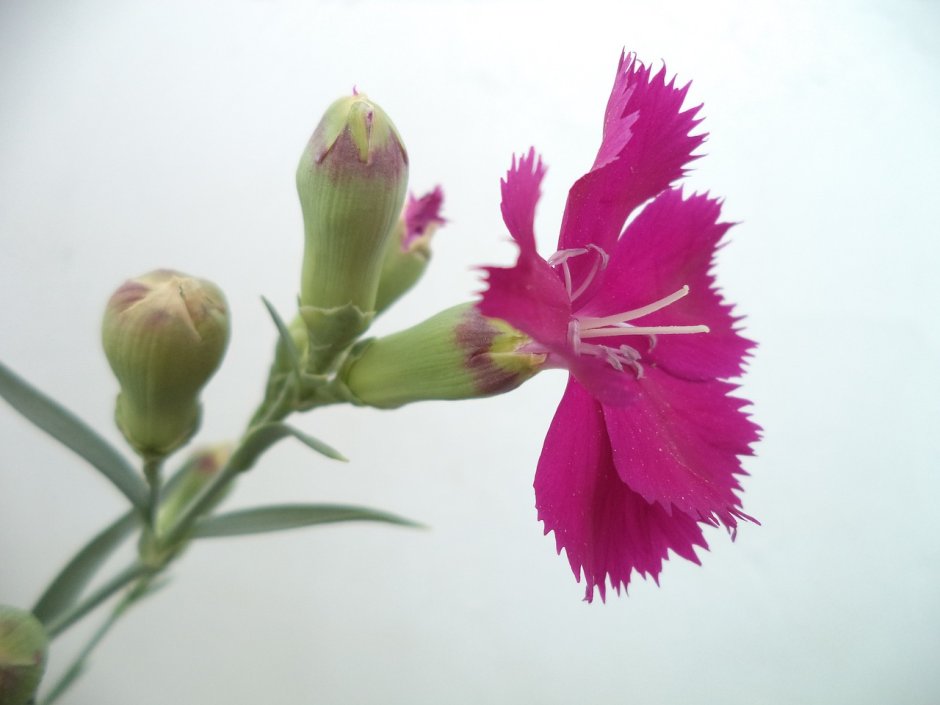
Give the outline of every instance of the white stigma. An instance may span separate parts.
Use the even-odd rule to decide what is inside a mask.
[[[573,301],[586,291],[598,273],[606,267],[609,261],[609,255],[597,245],[590,244],[585,248],[574,248],[556,251],[547,261],[551,267],[556,267],[561,265],[566,289],[569,299]],[[577,290],[573,291],[573,286],[570,268],[566,260],[593,251],[597,256],[592,267]]]

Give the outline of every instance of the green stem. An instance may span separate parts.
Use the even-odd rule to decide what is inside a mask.
[[[155,570],[138,561],[135,561],[88,597],[49,623],[45,630],[50,640],[56,637],[96,608],[112,596],[135,580]]]
[[[136,585],[116,604],[109,615],[93,634],[63,674],[51,688],[42,705],[51,705],[69,689],[81,673],[87,660],[91,653],[103,639],[121,616],[135,603],[146,595],[152,579],[148,576],[138,581]]]
[[[243,461],[246,444],[255,430],[267,424],[281,420],[292,412],[293,408],[294,377],[286,380],[274,403],[262,414],[256,413],[225,466],[180,514],[159,541],[162,545],[170,547],[182,540],[198,519],[212,507],[215,502],[240,473],[251,467]]]
[[[147,524],[151,532],[156,533],[157,519],[159,508],[161,489],[161,469],[164,458],[147,458],[144,462],[143,470],[150,489],[147,510]]]
[[[299,383],[292,374],[284,382],[272,405],[264,407],[259,407],[258,412],[253,417],[242,436],[242,440],[249,435],[251,431],[260,426],[283,419],[293,411],[293,397]]]

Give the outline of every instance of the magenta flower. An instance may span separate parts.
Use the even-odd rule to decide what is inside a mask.
[[[559,235],[558,251],[546,260],[535,251],[534,214],[545,169],[533,150],[513,164],[501,186],[503,220],[521,250],[514,268],[486,267],[488,287],[478,305],[483,315],[503,319],[532,337],[525,351],[546,353],[548,365],[568,369],[569,382],[546,437],[535,477],[536,505],[546,533],[554,530],[558,552],[564,549],[577,580],[583,573],[589,602],[596,587],[605,600],[607,582],[618,592],[628,586],[633,571],[657,580],[669,550],[698,564],[695,547],[707,548],[701,525],[726,526],[733,536],[739,520],[750,519],[741,509],[738,476],[745,474],[738,456],[749,455],[760,430],[741,409],[748,402],[730,395],[737,387],[726,379],[739,376],[752,343],[740,335],[730,308],[717,291],[712,273],[714,254],[730,224],[719,222],[720,202],[705,195],[685,196],[671,185],[681,178],[705,134],[692,135],[699,107],[681,110],[689,85],[680,88],[627,54],[622,55],[604,119],[603,139],[592,169],[571,187]],[[649,200],[626,227],[627,218]]]

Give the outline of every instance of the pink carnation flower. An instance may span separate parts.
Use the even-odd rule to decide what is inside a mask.
[[[556,253],[544,260],[535,249],[534,214],[545,169],[533,150],[513,164],[502,185],[502,215],[521,252],[513,268],[486,267],[487,288],[478,306],[483,315],[503,319],[532,338],[525,351],[546,353],[546,364],[569,370],[569,382],[546,437],[535,477],[536,505],[546,533],[554,531],[559,554],[564,549],[577,580],[584,575],[588,602],[596,589],[605,600],[607,582],[618,592],[628,586],[633,571],[657,580],[669,550],[698,564],[695,546],[707,549],[701,526],[724,525],[734,535],[738,521],[746,518],[737,495],[742,468],[739,456],[749,455],[760,430],[741,409],[749,403],[730,394],[738,387],[726,379],[739,376],[753,343],[741,336],[730,308],[718,292],[712,273],[715,252],[731,224],[719,222],[721,202],[704,195],[686,195],[672,185],[683,176],[705,134],[692,135],[699,107],[681,110],[689,85],[677,88],[662,69],[655,75],[631,54],[622,57],[605,115],[603,137],[594,166],[570,188]],[[625,221],[649,200],[626,227]]]

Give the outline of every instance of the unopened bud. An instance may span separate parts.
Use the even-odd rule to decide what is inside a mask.
[[[163,533],[190,503],[221,471],[231,456],[232,448],[228,443],[195,450],[180,471],[179,479],[175,481],[160,505],[157,522],[157,534]],[[220,495],[215,504],[224,499],[224,495]],[[211,511],[212,507],[206,510]]]
[[[386,337],[367,341],[353,350],[340,372],[340,377],[355,400],[362,404],[383,408],[395,408],[407,403],[424,400],[455,400],[490,396],[512,390],[534,375],[545,362],[545,354],[524,352],[530,339],[501,320],[484,318],[473,305],[465,304],[448,309],[413,327]]]
[[[30,701],[38,688],[46,665],[47,637],[41,624],[31,613],[12,607],[0,605],[0,705],[24,705]]]
[[[440,213],[443,201],[443,190],[439,186],[419,198],[409,196],[397,225],[386,247],[375,305],[376,312],[383,311],[414,286],[423,274],[431,257],[430,242],[438,227],[446,222]]]
[[[115,416],[118,426],[132,447],[144,457],[162,457],[184,444],[197,429],[200,417],[199,392],[221,363],[229,338],[229,317],[224,295],[213,283],[168,270],[157,270],[126,282],[113,294],[106,308],[102,330],[103,347],[110,365],[120,384]]]
[[[395,127],[382,109],[360,92],[332,103],[313,134],[301,158],[297,173],[297,183],[305,225],[305,247],[300,297],[302,306],[328,310],[352,305],[365,315],[374,311],[378,279],[387,240],[403,205],[408,174],[407,154]]]

